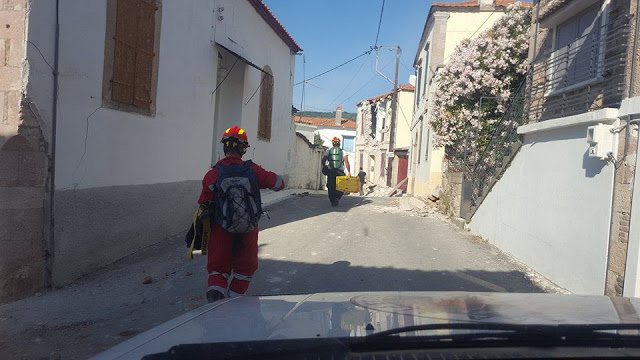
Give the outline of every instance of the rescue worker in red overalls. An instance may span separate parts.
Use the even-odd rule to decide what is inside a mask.
[[[248,289],[251,279],[258,266],[258,234],[257,219],[255,223],[255,228],[245,233],[231,232],[224,229],[230,229],[226,218],[222,220],[216,215],[217,222],[212,223],[211,235],[209,240],[207,269],[209,274],[208,283],[207,300],[211,302],[227,297],[232,297],[244,295]],[[257,210],[261,214],[260,189],[282,190],[285,186],[283,179],[275,173],[266,170],[250,161],[243,161],[242,157],[249,146],[248,139],[245,130],[235,126],[226,130],[223,135],[222,140],[225,157],[219,161],[205,176],[202,183],[203,187],[198,203],[216,202],[216,194],[221,199],[229,181],[220,184],[219,178],[227,178],[229,173],[235,173],[230,181],[243,180],[242,176],[251,179],[243,185],[251,195],[246,202],[252,209],[243,209],[249,212]],[[219,209],[220,201],[215,205]],[[226,209],[220,212],[226,213]]]

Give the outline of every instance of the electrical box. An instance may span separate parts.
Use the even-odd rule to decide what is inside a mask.
[[[594,158],[598,158],[602,160],[609,160],[614,153],[615,139],[615,135],[612,131],[614,127],[612,125],[602,124],[587,127],[587,142],[589,143],[588,156]]]

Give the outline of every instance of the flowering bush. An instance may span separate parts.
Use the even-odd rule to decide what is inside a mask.
[[[458,45],[450,59],[436,78],[437,86],[433,100],[432,117],[430,123],[434,133],[434,145],[438,147],[444,146],[454,153],[460,148],[467,132],[471,130],[477,133],[478,146],[486,141],[495,128],[496,122],[503,116],[511,98],[523,80],[528,66],[527,61],[529,42],[528,32],[531,22],[531,8],[516,3],[508,8],[505,14],[489,29],[473,40],[464,40]]]

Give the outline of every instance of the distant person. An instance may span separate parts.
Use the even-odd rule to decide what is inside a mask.
[[[344,193],[336,190],[336,176],[345,176],[345,167],[350,176],[350,167],[347,156],[340,147],[340,140],[337,136],[332,139],[333,148],[327,150],[322,160],[323,168],[323,172],[327,177],[328,196],[332,206],[337,206]]]
[[[209,275],[208,282],[207,300],[211,302],[228,297],[242,296],[246,293],[253,275],[258,267],[258,221],[262,212],[260,189],[282,190],[285,185],[283,179],[275,173],[266,170],[250,161],[243,161],[242,157],[249,145],[246,133],[242,128],[235,126],[225,131],[221,140],[225,156],[205,176],[202,183],[203,187],[198,204],[212,204],[214,211],[211,234],[209,240],[207,270]]]
[[[364,195],[364,191],[363,189],[365,182],[366,176],[366,172],[364,172],[362,167],[360,167],[358,175],[357,175],[359,179],[360,183],[360,190],[359,195],[362,196]]]

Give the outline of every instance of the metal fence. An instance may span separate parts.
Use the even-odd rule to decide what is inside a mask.
[[[627,61],[630,49],[631,17],[626,15],[592,31],[568,45],[543,54],[530,64],[528,74],[512,98],[504,116],[498,121],[492,134],[484,144],[478,144],[478,134],[471,132],[467,133],[466,137],[456,156],[461,161],[464,172],[461,209],[461,216],[469,220],[493,186],[499,179],[521,145],[521,139],[517,132],[518,127],[525,124],[588,112],[608,107],[619,107],[626,94],[627,87],[626,78],[629,71]]]
[[[531,63],[528,84],[526,111],[527,122],[535,122],[587,112],[608,107],[619,107],[624,96],[626,87],[625,81],[630,32],[630,16],[616,19],[616,22],[591,30],[588,34],[567,45],[548,52]]]
[[[521,145],[520,137],[517,133],[517,128],[525,123],[525,103],[526,81],[523,81],[511,100],[503,116],[497,123],[491,136],[479,149],[477,134],[469,133],[465,142],[465,147],[464,170],[461,210],[461,216],[469,220],[486,195],[507,166]]]

